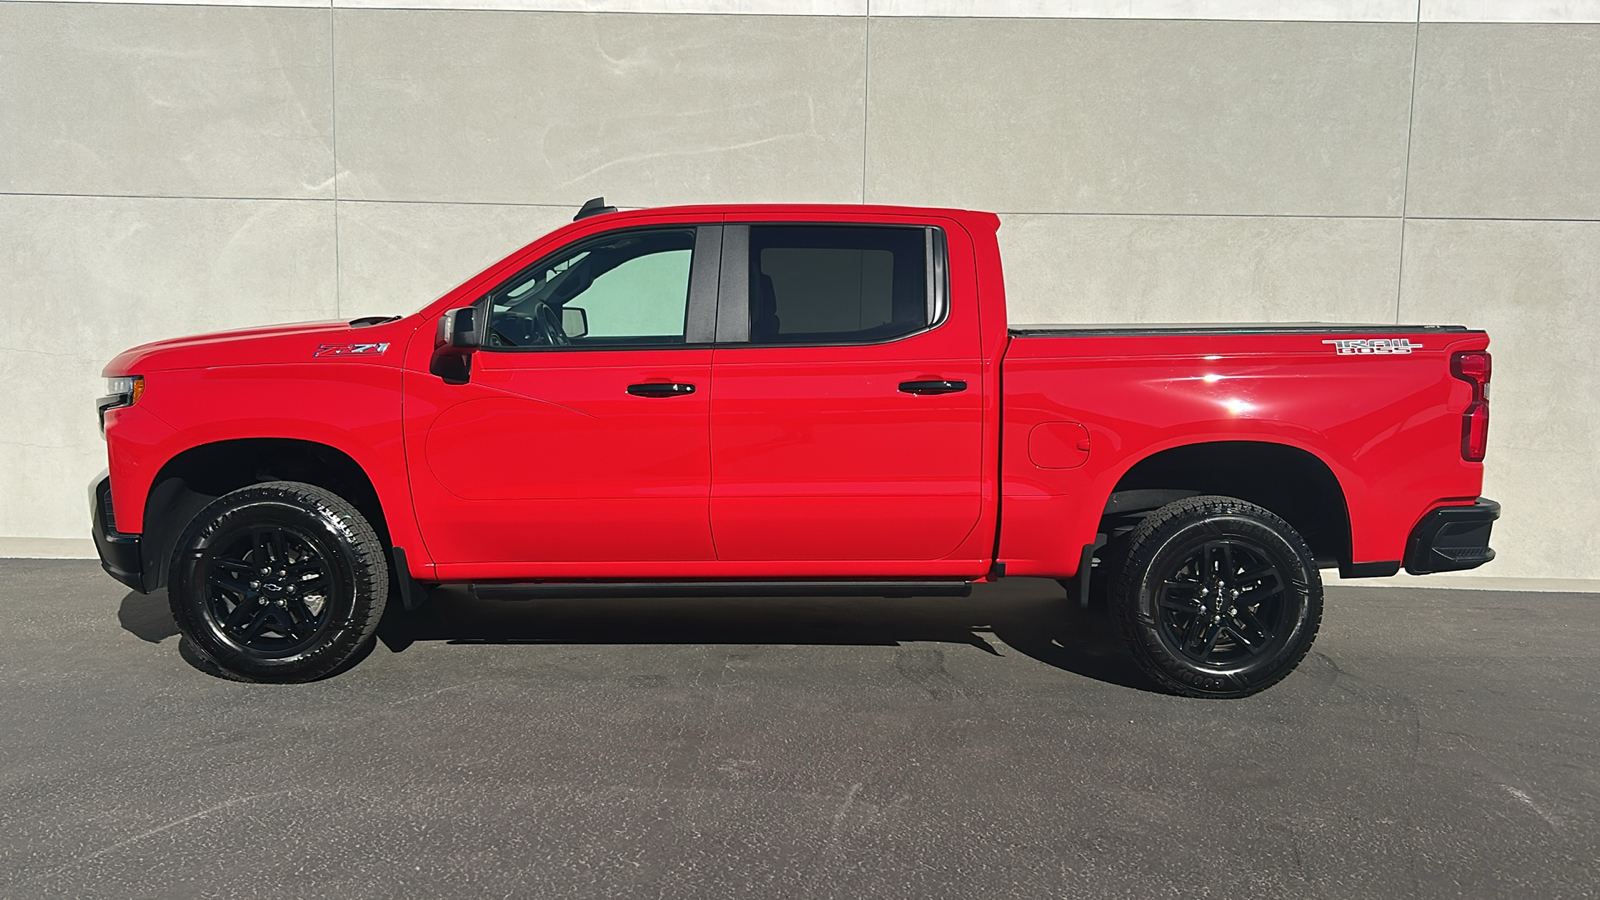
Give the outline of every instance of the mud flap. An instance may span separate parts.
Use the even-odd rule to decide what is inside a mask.
[[[403,607],[407,612],[412,611],[423,605],[429,597],[425,587],[410,574],[404,549],[399,547],[392,547],[390,551],[393,575]]]

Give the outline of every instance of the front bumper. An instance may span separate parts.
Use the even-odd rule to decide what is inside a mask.
[[[114,511],[111,499],[109,473],[104,471],[90,482],[89,497],[91,509],[92,535],[103,569],[118,581],[141,593],[148,593],[145,583],[140,535],[116,532]]]
[[[1495,558],[1495,552],[1488,546],[1493,522],[1500,516],[1500,503],[1480,497],[1471,505],[1440,507],[1427,514],[1413,530],[1408,542],[1404,565],[1408,573],[1418,575],[1476,568]]]

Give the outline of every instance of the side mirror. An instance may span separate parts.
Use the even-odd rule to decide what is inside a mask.
[[[588,330],[586,310],[582,308],[570,307],[562,307],[562,330],[568,338],[581,338],[587,335]]]
[[[434,350],[429,371],[450,384],[465,384],[470,380],[471,356],[482,344],[483,311],[473,307],[465,307],[446,312],[439,321]]]
[[[440,319],[436,344],[470,352],[482,345],[482,332],[479,311],[476,307],[464,307],[446,312]]]

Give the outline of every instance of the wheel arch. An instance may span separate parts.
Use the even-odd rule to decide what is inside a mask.
[[[1316,452],[1294,444],[1263,440],[1206,440],[1165,447],[1137,459],[1121,473],[1102,507],[1100,529],[1109,536],[1128,532],[1146,514],[1172,501],[1202,494],[1230,496],[1264,507],[1289,522],[1305,538],[1320,566],[1349,565],[1351,558],[1351,526],[1347,494],[1333,467]]]
[[[240,438],[203,443],[184,450],[167,461],[157,473],[146,496],[141,549],[148,590],[157,590],[166,585],[172,552],[184,529],[207,504],[231,491],[254,484],[275,481],[294,481],[316,485],[343,497],[365,517],[377,533],[386,550],[393,545],[390,529],[373,480],[358,462],[346,452],[327,443],[291,438]]]

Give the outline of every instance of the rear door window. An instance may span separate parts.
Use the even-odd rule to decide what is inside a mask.
[[[880,342],[926,329],[934,319],[934,304],[929,300],[931,239],[929,229],[830,225],[776,225],[750,227],[749,343],[757,344],[820,344]]]

